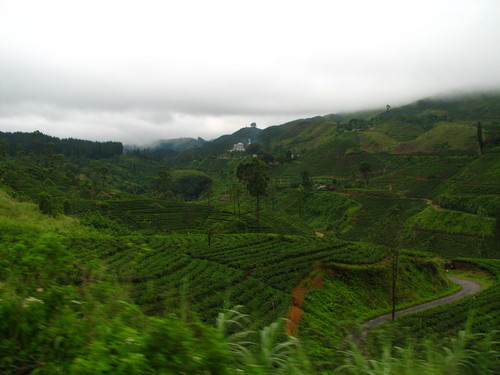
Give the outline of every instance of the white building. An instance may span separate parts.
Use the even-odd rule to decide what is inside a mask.
[[[234,152],[243,152],[245,151],[245,147],[244,147],[243,143],[239,142],[240,143],[237,143],[233,145],[233,149],[229,151]]]

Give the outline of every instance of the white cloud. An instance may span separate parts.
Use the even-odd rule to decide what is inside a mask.
[[[497,46],[500,35],[500,2],[492,0],[352,1],[223,1],[52,1],[0,0],[0,125],[3,130],[25,130],[38,129],[48,134],[96,139],[108,137],[127,142],[145,141],[181,136],[200,136],[208,138],[236,130],[254,120],[262,127],[302,117],[367,107],[399,104],[439,92],[470,87],[500,87],[500,50]]]

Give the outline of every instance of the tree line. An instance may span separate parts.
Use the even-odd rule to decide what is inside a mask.
[[[0,154],[14,156],[21,154],[31,154],[40,155],[61,154],[72,157],[74,156],[91,158],[92,159],[106,158],[123,154],[123,144],[120,142],[109,141],[105,142],[101,142],[69,138],[62,139],[44,134],[39,131],[31,133],[26,133],[22,132],[8,133],[0,132]]]

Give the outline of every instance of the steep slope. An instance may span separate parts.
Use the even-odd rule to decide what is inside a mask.
[[[355,166],[363,162],[372,163],[372,170],[382,169],[383,165],[375,160],[373,155],[463,155],[474,156],[479,154],[476,125],[482,121],[483,137],[486,143],[486,150],[493,150],[500,142],[500,93],[492,93],[446,97],[436,97],[423,99],[411,104],[379,112],[371,111],[320,116],[292,121],[281,125],[272,126],[262,130],[253,127],[243,128],[232,134],[222,136],[195,149],[186,150],[174,159],[174,163],[181,163],[183,168],[192,168],[189,164],[196,160],[220,156],[232,148],[235,143],[242,142],[246,147],[250,142],[259,144],[254,153],[265,155],[266,159],[283,163],[298,160],[306,164],[305,169],[314,169],[313,174],[347,176]],[[334,159],[350,159],[355,154],[353,163],[348,160],[340,166]],[[231,157],[238,157],[235,152]]]

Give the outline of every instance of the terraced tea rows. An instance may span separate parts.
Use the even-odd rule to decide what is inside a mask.
[[[377,224],[387,213],[388,209],[398,203],[402,205],[406,217],[409,217],[417,213],[426,207],[427,203],[421,200],[397,198],[383,198],[375,196],[360,195],[352,197],[354,200],[362,204],[361,210],[357,211],[352,221],[353,229],[343,235],[344,238],[351,240],[369,239],[372,234],[374,228],[376,228]]]
[[[150,232],[199,233],[206,233],[209,228],[216,226],[223,227],[226,232],[257,232],[257,227],[253,208],[246,204],[242,206],[241,214],[235,214],[230,207],[219,206],[216,210],[205,203],[198,203],[149,199],[139,199],[135,200],[97,201],[76,200],[71,202],[66,209],[67,213],[79,215],[94,211],[98,211],[103,215],[133,230],[145,230]],[[314,232],[308,226],[281,213],[264,208],[261,213],[261,232],[278,232],[300,234],[308,234]]]
[[[146,199],[140,199],[136,200],[102,201],[99,202],[87,201],[74,201],[69,209],[71,213],[77,214],[84,213],[89,211],[98,210],[103,214],[133,229],[140,229],[149,228],[169,230],[185,230],[187,226],[195,226],[196,220],[206,219],[209,213],[208,205],[198,204],[187,204],[182,202],[172,201],[165,202],[160,200]],[[217,212],[218,220],[226,220],[231,214],[227,212]]]
[[[491,257],[495,257],[499,255],[491,245],[487,239],[482,239],[475,236],[452,234],[440,232],[417,230],[415,234],[414,241],[414,245],[416,249],[436,254],[436,255],[450,259],[457,257],[480,257],[484,256]]]
[[[178,308],[180,303],[185,302],[205,320],[212,319],[220,309],[241,303],[248,308],[255,321],[268,322],[284,316],[290,303],[292,289],[318,265],[332,263],[363,264],[380,262],[387,254],[384,248],[375,245],[340,241],[334,238],[321,238],[310,236],[285,236],[258,234],[239,235],[214,235],[209,248],[206,235],[180,235],[144,237],[140,239],[124,238],[120,250],[103,254],[112,268],[116,270],[121,277],[132,281],[134,297],[147,311],[158,314]]]
[[[424,210],[410,219],[408,224],[415,228],[453,234],[459,234],[477,236],[491,236],[494,224],[494,219],[483,216],[442,209],[437,210],[433,207],[429,207]]]

